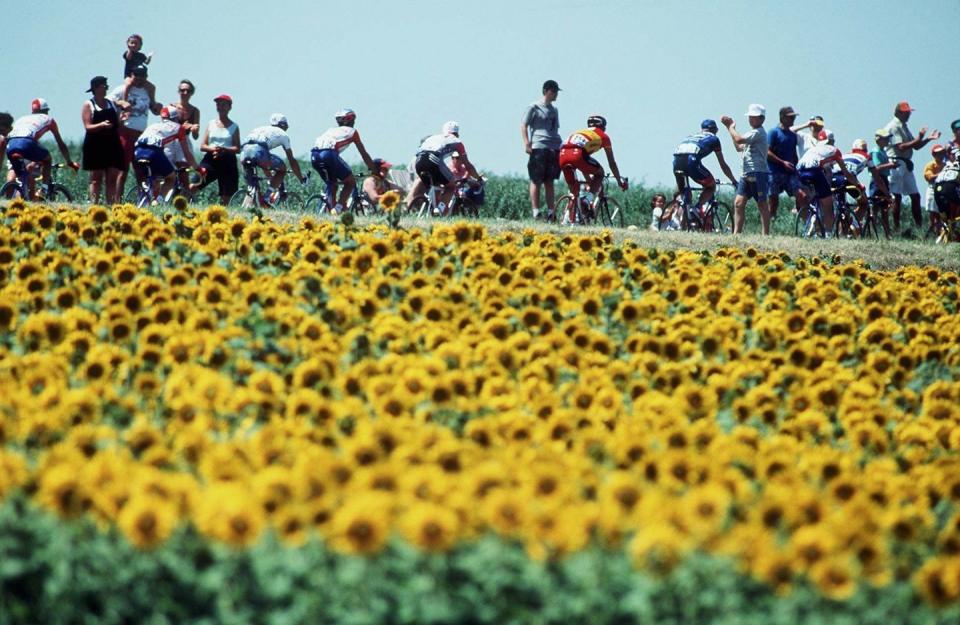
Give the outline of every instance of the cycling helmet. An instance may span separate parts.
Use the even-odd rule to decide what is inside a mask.
[[[161,109],[160,117],[163,119],[167,119],[171,121],[178,122],[180,121],[180,115],[179,110],[175,107],[166,107],[166,106]]]
[[[715,120],[707,118],[703,120],[701,124],[701,129],[716,133],[718,130],[718,126]]]
[[[49,110],[49,106],[46,100],[42,98],[35,98],[31,103],[31,113],[47,113]]]
[[[598,115],[590,115],[587,120],[587,127],[598,127],[602,130],[606,130],[607,123],[606,119],[602,116]]]
[[[442,130],[443,135],[459,135],[460,128],[458,122],[454,121],[448,121],[443,125]]]
[[[343,108],[345,109],[341,109],[335,113],[335,121],[340,125],[351,125],[356,119],[356,114],[353,110],[348,108]]]
[[[868,149],[868,145],[865,139],[859,138],[853,141],[852,148],[853,151],[862,151],[866,152]]]

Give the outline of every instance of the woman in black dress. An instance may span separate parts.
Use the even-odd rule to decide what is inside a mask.
[[[83,169],[89,172],[89,198],[92,203],[99,203],[101,190],[104,189],[107,205],[119,202],[117,182],[124,165],[123,152],[119,136],[119,113],[115,103],[106,97],[108,89],[106,77],[98,76],[91,79],[89,92],[94,95],[84,103],[82,109],[82,119],[86,132],[82,148],[82,157]]]

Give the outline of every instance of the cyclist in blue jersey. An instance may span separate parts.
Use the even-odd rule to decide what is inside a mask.
[[[715,193],[715,179],[711,172],[703,166],[702,160],[711,154],[715,153],[721,169],[734,186],[738,183],[723,155],[720,139],[715,135],[718,131],[717,123],[711,119],[706,119],[701,124],[701,132],[689,136],[682,141],[674,151],[673,168],[679,194],[685,194],[687,176],[703,187],[697,202],[698,209],[711,200]]]

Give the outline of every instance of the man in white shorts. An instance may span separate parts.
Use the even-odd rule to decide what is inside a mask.
[[[895,231],[900,231],[900,212],[903,196],[909,196],[911,200],[911,209],[915,224],[918,229],[922,226],[921,200],[914,173],[914,165],[912,159],[914,150],[920,149],[940,137],[940,132],[935,129],[927,138],[927,127],[922,127],[915,138],[907,124],[913,110],[907,101],[897,103],[894,113],[894,118],[884,127],[891,135],[886,151],[888,158],[898,166],[891,171],[889,179],[890,191],[894,198],[893,211]]]

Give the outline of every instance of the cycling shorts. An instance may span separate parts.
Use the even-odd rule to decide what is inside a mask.
[[[691,154],[675,154],[673,161],[673,172],[690,177],[691,179],[705,188],[715,186],[715,180],[711,172],[704,167],[701,160],[695,155]]]
[[[311,152],[311,164],[326,184],[330,184],[338,181],[342,181],[353,175],[353,172],[335,149],[320,149],[314,148]]]
[[[576,184],[575,170],[579,170],[586,176],[602,176],[604,171],[601,165],[594,159],[584,152],[582,148],[571,146],[564,146],[560,151],[559,161],[561,169],[568,186],[572,186]]]
[[[153,176],[158,177],[166,177],[174,172],[174,166],[161,148],[150,146],[137,146],[134,151],[134,164],[137,169],[141,170],[141,161],[148,161]],[[143,171],[144,176],[147,173]]]
[[[803,184],[813,188],[815,192],[816,199],[822,199],[833,196],[831,186],[821,166],[814,168],[802,168],[798,170],[799,179]]]
[[[280,170],[284,168],[284,163],[280,158],[270,152],[264,145],[255,143],[248,143],[243,145],[240,153],[241,161],[245,162],[249,161],[258,166],[269,169]]]
[[[443,186],[449,183],[453,178],[453,174],[438,153],[428,151],[417,153],[415,163],[415,172],[423,183],[429,186]]]
[[[24,161],[40,162],[47,160],[50,156],[50,152],[31,137],[16,137],[8,140],[6,150],[6,154],[13,168],[17,175],[21,175],[25,165]]]

